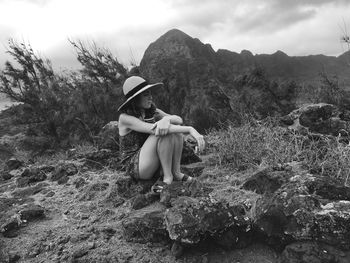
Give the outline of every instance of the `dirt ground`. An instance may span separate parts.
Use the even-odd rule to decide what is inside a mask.
[[[124,174],[108,169],[97,171],[81,171],[76,175],[71,177],[67,184],[60,184],[46,180],[41,191],[35,194],[30,192],[26,197],[23,193],[23,198],[33,199],[32,202],[45,208],[45,217],[31,222],[24,222],[13,238],[9,238],[1,236],[0,241],[2,248],[2,262],[110,262],[181,262],[186,263],[205,262],[268,263],[277,262],[278,254],[266,245],[262,244],[255,244],[243,249],[228,251],[213,245],[208,247],[186,247],[182,256],[176,259],[171,252],[171,242],[155,243],[134,243],[126,241],[121,223],[131,210],[131,200],[125,199],[121,200],[115,199],[110,202],[114,190],[113,185]],[[13,178],[2,184],[0,197],[11,197],[16,186]],[[86,185],[76,188],[76,178],[82,178]],[[14,205],[20,208],[26,205]]]

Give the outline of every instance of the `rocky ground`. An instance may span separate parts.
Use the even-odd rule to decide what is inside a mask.
[[[37,158],[24,162],[17,158],[11,158],[5,150],[0,171],[0,262],[189,262],[218,262],[263,263],[267,262],[318,263],[350,263],[350,187],[334,178],[310,172],[300,163],[293,162],[274,167],[266,165],[239,172],[229,167],[217,166],[216,154],[207,152],[200,163],[193,155],[186,153],[187,159],[182,167],[183,171],[197,178],[191,182],[175,182],[157,195],[151,193],[150,189],[154,181],[138,183],[131,180],[119,168],[117,151],[91,149],[85,152],[74,150],[44,158]]]

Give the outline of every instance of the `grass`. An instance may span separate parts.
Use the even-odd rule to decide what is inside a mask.
[[[339,141],[340,138],[333,138],[325,136],[320,136],[316,139],[310,138],[309,134],[301,134],[295,131],[278,126],[275,119],[269,119],[263,123],[249,119],[242,125],[237,127],[232,125],[222,129],[209,132],[207,140],[213,153],[217,156],[217,164],[221,166],[228,165],[238,171],[269,165],[270,166],[277,166],[294,161],[301,162],[308,169],[312,172],[337,178],[348,184],[350,169],[350,144],[345,144]]]

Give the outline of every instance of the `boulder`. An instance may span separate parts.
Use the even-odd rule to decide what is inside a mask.
[[[24,169],[19,178],[17,178],[17,185],[20,187],[24,187],[29,185],[30,184],[45,180],[47,177],[46,175],[40,168],[36,167],[28,167]]]
[[[278,189],[270,195],[266,195],[259,199],[256,206],[256,224],[271,240],[275,240],[280,244],[287,244],[294,240],[298,241],[305,240],[312,240],[319,241],[344,249],[350,249],[350,201],[347,200],[350,188],[342,185],[335,180],[324,176],[305,174],[296,174]],[[334,194],[326,192],[324,189],[334,190]]]
[[[326,244],[317,242],[313,242],[309,241],[310,242],[299,242],[293,243],[287,246],[284,250],[280,258],[280,263],[288,262],[289,263],[336,263],[334,262],[341,263],[346,263],[350,261],[350,253],[348,252],[346,253],[340,250]]]
[[[322,103],[314,104],[305,105],[302,107],[293,111],[280,119],[281,124],[288,126],[293,129],[298,130],[302,130],[302,128],[307,128],[309,132],[314,133],[337,136],[339,135],[343,137],[347,140],[349,139],[350,125],[349,119],[348,117],[349,113],[345,110],[341,110],[334,105],[330,104]]]
[[[128,241],[145,242],[159,242],[168,240],[168,234],[165,227],[164,220],[164,213],[166,209],[165,206],[159,203],[155,203],[151,205],[141,209],[132,211],[122,222],[123,227],[125,236]]]
[[[182,196],[174,200],[171,208],[167,209],[165,213],[165,225],[171,239],[185,244],[189,244],[193,245],[208,237],[217,235],[224,232],[233,225],[238,227],[247,228],[250,222],[247,222],[244,217],[245,211],[242,206],[230,206],[226,203],[215,200],[209,197],[195,198],[186,196]]]
[[[52,173],[51,180],[54,181],[58,181],[59,184],[63,184],[67,182],[68,181],[68,177],[76,174],[77,172],[78,174],[78,169],[76,165],[74,163],[70,163],[68,162],[66,163],[61,163],[57,165]]]
[[[24,163],[16,158],[13,157],[11,158],[7,161],[6,162],[6,166],[9,171],[14,170],[20,168],[23,164]]]

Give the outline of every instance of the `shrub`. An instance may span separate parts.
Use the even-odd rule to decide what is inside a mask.
[[[84,68],[78,72],[67,72],[60,74],[53,71],[49,60],[44,60],[37,55],[29,45],[19,44],[10,39],[9,44],[9,54],[16,60],[17,65],[6,61],[5,68],[0,74],[0,91],[6,94],[15,101],[24,103],[29,106],[32,113],[29,118],[24,118],[26,123],[36,123],[35,127],[31,126],[32,134],[42,129],[44,135],[52,136],[62,146],[67,146],[83,140],[94,142],[95,136],[106,123],[117,118],[117,106],[121,101],[121,86],[129,71],[106,49],[101,49],[93,45],[89,48],[85,47],[83,43],[70,41],[77,51],[77,58]]]

